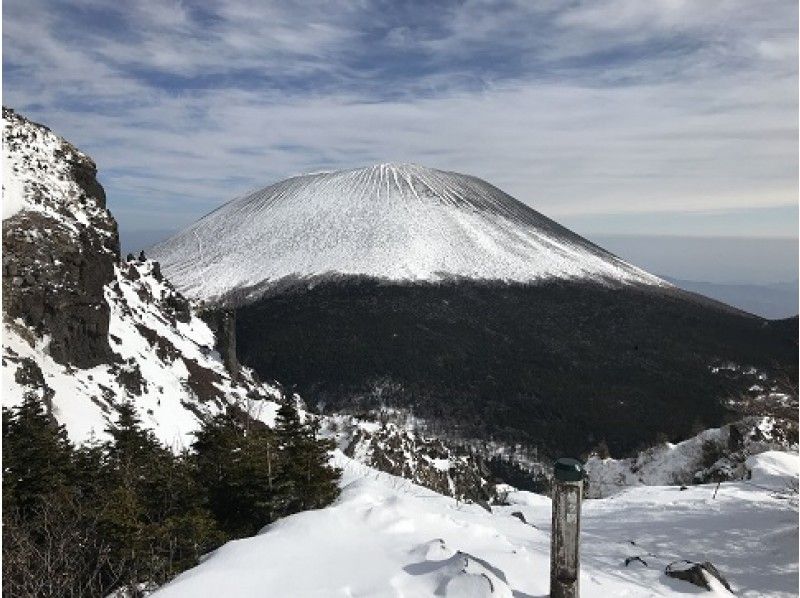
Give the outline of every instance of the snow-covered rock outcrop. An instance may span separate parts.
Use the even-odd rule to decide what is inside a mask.
[[[753,456],[772,451],[798,451],[796,422],[780,420],[767,416],[753,416],[721,427],[705,430],[693,437],[676,444],[664,442],[640,452],[636,457],[625,459],[602,458],[596,455],[590,456],[585,465],[588,484],[588,496],[594,498],[609,496],[617,493],[628,487],[644,485],[653,486],[684,485],[749,478],[752,474],[751,465]]]
[[[115,419],[115,407],[127,399],[134,402],[144,422],[155,430],[160,438],[177,449],[187,445],[201,418],[231,405],[269,423],[282,391],[277,385],[259,383],[248,368],[235,368],[217,352],[218,339],[193,306],[179,294],[161,274],[157,263],[147,260],[119,260],[117,223],[105,207],[105,193],[95,178],[95,162],[48,129],[3,108],[3,318],[2,392],[4,406],[17,404],[30,391],[40,396],[75,442],[103,435],[109,419]]]
[[[273,420],[282,391],[277,385],[259,383],[245,367],[235,377],[228,371],[215,348],[216,340],[210,328],[159,273],[155,262],[135,260],[114,265],[114,278],[103,291],[110,313],[108,339],[112,352],[109,361],[87,368],[58,363],[49,353],[47,336],[38,337],[18,319],[4,322],[2,384],[4,406],[19,402],[26,392],[35,392],[49,405],[59,422],[65,424],[71,439],[78,442],[103,435],[109,419],[114,419],[116,405],[127,400],[134,402],[145,424],[153,429],[162,440],[177,449],[185,447],[191,442],[191,433],[198,428],[201,418],[232,406],[268,423]]]
[[[293,177],[225,204],[174,237],[149,250],[179,290],[194,298],[244,303],[281,284],[322,277],[363,276],[392,281],[438,281],[456,278],[513,282],[531,282],[549,278],[584,279],[620,284],[670,285],[617,258],[476,177],[408,164],[382,164],[360,169]]]
[[[107,361],[111,353],[108,341],[109,308],[104,299],[104,288],[114,277],[114,264],[118,258],[119,248],[116,223],[105,207],[105,195],[102,187],[95,179],[96,167],[91,159],[45,127],[32,122],[3,107],[3,309],[5,317],[19,319],[39,336],[47,336],[49,353],[57,362],[85,367]]]
[[[464,444],[456,445],[421,431],[413,424],[394,421],[367,420],[345,415],[323,416],[323,432],[335,439],[345,454],[359,462],[384,472],[405,478],[419,485],[458,499],[487,502],[495,498],[494,488],[484,459]]]

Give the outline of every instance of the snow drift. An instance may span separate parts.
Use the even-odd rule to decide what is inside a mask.
[[[512,492],[508,504],[487,510],[438,495],[406,481],[357,464],[338,453],[335,461],[344,469],[342,497],[332,506],[291,516],[265,528],[258,536],[226,544],[155,594],[159,597],[263,596],[300,598],[329,596],[392,597],[452,596],[481,598],[546,596],[549,592],[550,499],[525,492]],[[711,561],[724,574],[739,597],[788,597],[797,595],[797,508],[768,490],[740,482],[724,483],[713,499],[715,485],[694,486],[683,492],[677,487],[640,487],[608,499],[585,501],[582,520],[582,558],[581,595],[587,598],[681,596],[698,593],[699,587],[664,576],[665,565],[678,560]],[[754,472],[767,467],[772,475],[797,481],[797,455],[767,453],[751,458]],[[637,556],[641,559],[625,564],[627,558]]]

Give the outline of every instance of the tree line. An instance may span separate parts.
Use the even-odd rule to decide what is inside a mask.
[[[182,571],[197,564],[199,558],[228,540],[251,535],[283,516],[328,505],[337,497],[340,471],[329,464],[330,442],[318,437],[318,425],[311,419],[304,421],[288,400],[280,407],[273,429],[232,408],[203,422],[189,449],[176,453],[160,443],[151,430],[145,429],[131,402],[122,403],[115,420],[107,429],[107,439],[75,446],[38,397],[31,393],[14,409],[3,408],[3,504],[2,589],[7,596],[103,596],[123,588],[129,596],[138,596],[168,581]]]

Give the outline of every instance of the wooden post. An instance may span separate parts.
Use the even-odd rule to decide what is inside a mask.
[[[579,579],[580,575],[579,544],[581,505],[584,470],[579,460],[571,458],[561,458],[556,461],[554,468],[554,479],[552,501],[550,598],[579,598]]]

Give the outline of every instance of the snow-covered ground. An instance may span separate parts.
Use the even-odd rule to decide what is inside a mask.
[[[337,453],[335,460],[344,471],[342,496],[329,508],[297,514],[266,527],[259,535],[226,544],[155,594],[160,597],[270,596],[275,597],[414,597],[433,596],[533,598],[549,595],[550,499],[525,492],[512,492],[509,506],[493,507],[491,513],[474,504],[460,503],[390,475],[377,472]],[[723,483],[714,498],[715,485],[697,485],[682,491],[676,486],[630,488],[610,498],[585,501],[582,516],[581,595],[585,597],[683,596],[703,592],[698,587],[665,576],[664,567],[675,560],[710,561],[726,576],[738,596],[796,596],[798,591],[798,521],[796,495],[784,491],[786,484],[797,483],[798,455],[772,452],[751,457],[752,481]],[[626,567],[625,558],[639,556],[648,566],[636,560]]]
[[[611,255],[538,213],[488,183],[474,177],[407,164],[382,164],[360,169],[291,178],[225,204],[173,238],[153,247],[148,254],[161,262],[168,277],[188,297],[211,300],[238,288],[275,284],[283,279],[307,279],[335,275],[360,275],[395,281],[436,281],[451,277],[498,281],[528,282],[549,278],[575,278],[632,283],[664,285],[669,284]]]

